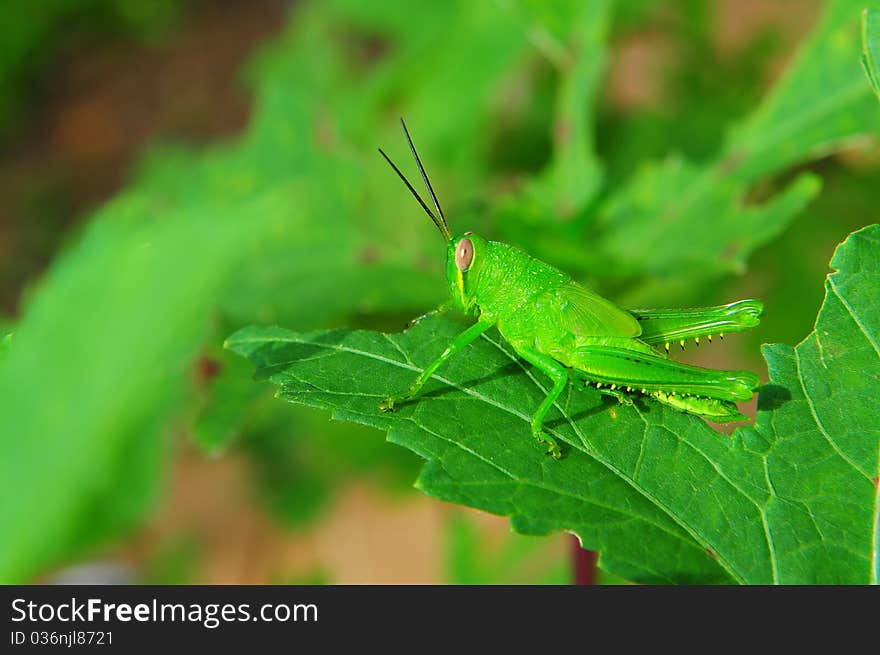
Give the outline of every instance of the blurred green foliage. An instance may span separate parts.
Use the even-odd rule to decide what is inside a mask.
[[[880,99],[880,10],[865,8],[862,17],[862,34],[863,56],[862,61],[872,87]]]
[[[488,545],[470,516],[460,513],[452,516],[449,522],[445,545],[446,565],[446,580],[451,584],[539,584],[552,585],[570,584],[571,579],[571,565],[558,543],[550,544],[545,540],[534,537],[513,534],[493,548]]]
[[[834,161],[804,172],[805,165],[878,131],[880,117],[859,64],[858,18],[864,2],[834,0],[781,79],[759,104],[768,56],[775,53],[772,35],[761,34],[737,57],[720,56],[711,38],[714,3],[692,0],[683,4],[635,2],[493,3],[334,0],[295,7],[287,33],[266,48],[248,67],[257,109],[242,139],[202,151],[166,145],[149,152],[130,188],[96,213],[81,236],[58,257],[22,308],[11,346],[0,359],[0,492],[17,502],[0,505],[0,581],[25,581],[137,526],[156,503],[174,430],[184,427],[210,453],[237,447],[250,454],[266,500],[288,524],[301,525],[345,476],[381,469],[379,477],[393,485],[414,476],[415,461],[382,445],[380,436],[322,424],[323,418],[271,402],[270,390],[247,380],[241,363],[219,349],[224,336],[246,323],[281,324],[301,330],[348,325],[395,330],[445,297],[437,235],[375,153],[379,144],[404,166],[396,118],[405,115],[455,229],[475,229],[518,244],[626,303],[651,305],[715,300],[756,249],[783,274],[784,287],[771,272],[762,284],[768,295],[795,306],[802,286],[814,303],[779,324],[777,333],[802,336],[822,297],[817,293],[831,247],[876,204],[877,168],[865,168],[860,184]],[[658,28],[682,45],[679,59],[662,86],[667,108],[619,111],[603,91],[614,40]],[[3,45],[4,80],[21,79],[34,52],[48,52],[71,3],[58,3],[59,12],[31,17],[32,3],[17,3],[22,33]],[[109,1],[86,3],[115,16],[129,10]],[[130,25],[163,25],[165,8],[154,20],[116,18]],[[776,239],[800,215],[798,239]],[[826,253],[813,258],[819,228]],[[4,85],[4,96],[20,96],[20,87]],[[815,285],[796,276],[809,268]],[[829,182],[821,194],[818,173]]]

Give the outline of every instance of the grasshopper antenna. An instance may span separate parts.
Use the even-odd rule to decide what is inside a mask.
[[[428,177],[413,143],[403,118],[400,116],[400,122],[412,154],[416,162],[424,182],[428,190],[438,215],[445,228],[445,235],[448,242],[450,233],[447,221]]]
[[[450,241],[450,234],[445,222],[441,222],[429,208],[404,175],[383,150],[379,148],[379,152],[384,158],[404,183],[411,193],[434,223],[446,241]]]

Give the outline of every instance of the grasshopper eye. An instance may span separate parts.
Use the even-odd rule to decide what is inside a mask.
[[[468,239],[464,237],[459,243],[456,249],[455,260],[457,268],[462,272],[466,272],[471,265],[473,259],[474,253],[472,242]]]

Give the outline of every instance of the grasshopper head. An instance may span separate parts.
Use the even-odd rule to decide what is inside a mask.
[[[467,314],[475,309],[477,284],[487,250],[487,241],[470,231],[452,238],[446,218],[423,166],[402,117],[401,124],[410,149],[429,194],[433,205],[434,212],[415,190],[412,185],[381,148],[379,151],[435,225],[447,244],[447,277],[453,301]]]
[[[485,260],[486,246],[486,240],[472,232],[465,232],[464,234],[450,239],[447,248],[447,263],[446,268],[451,297],[461,310],[468,314],[474,307],[476,291],[479,278]]]

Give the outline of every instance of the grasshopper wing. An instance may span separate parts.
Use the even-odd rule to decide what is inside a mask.
[[[545,293],[545,297],[541,299],[549,305],[548,309],[559,318],[560,325],[575,335],[584,336],[638,337],[641,333],[641,327],[636,319],[628,312],[618,307],[613,303],[573,281]]]

